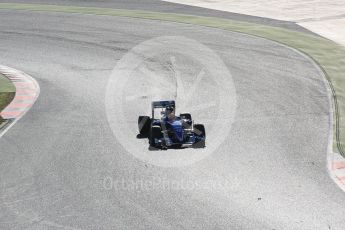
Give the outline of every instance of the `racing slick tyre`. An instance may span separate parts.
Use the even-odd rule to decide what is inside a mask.
[[[204,125],[200,124],[196,124],[192,127],[194,127],[194,133],[197,138],[197,140],[193,145],[194,148],[204,148],[205,146],[205,144],[206,134]]]
[[[155,139],[160,139],[162,137],[161,128],[160,126],[156,125],[155,125],[151,127],[150,138],[150,146],[155,147]]]
[[[139,115],[138,122],[139,133],[144,136],[148,136],[150,131],[151,121],[150,117],[148,116],[140,116]]]

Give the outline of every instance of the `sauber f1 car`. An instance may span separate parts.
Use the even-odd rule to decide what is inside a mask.
[[[189,147],[200,148],[204,148],[206,136],[204,125],[200,124],[194,124],[190,113],[185,113],[178,115],[180,116],[175,116],[175,101],[171,100],[172,101],[156,101],[152,102],[152,117],[146,116],[139,116],[138,121],[138,125],[140,136],[144,137],[148,137],[150,146],[151,147],[163,149],[172,148]]]

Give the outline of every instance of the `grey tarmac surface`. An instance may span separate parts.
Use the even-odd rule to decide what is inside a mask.
[[[0,141],[0,229],[312,229],[345,229],[345,195],[329,178],[326,168],[326,159],[329,124],[329,101],[322,74],[311,62],[299,53],[271,41],[216,29],[174,23],[115,17],[72,14],[14,11],[0,10],[0,63],[22,70],[35,77],[41,88],[41,95],[34,106]],[[148,164],[133,157],[115,138],[107,121],[105,103],[105,91],[109,77],[116,63],[132,48],[142,42],[158,36],[184,36],[199,41],[217,53],[231,72],[236,89],[238,105],[234,122],[226,139],[213,154],[201,161],[189,166],[178,168],[164,168]],[[164,79],[173,80],[162,60],[148,60],[153,72]],[[212,78],[205,78],[203,82],[210,85],[209,91],[203,91],[210,101],[217,100],[217,89]],[[216,114],[210,108],[208,112],[196,113],[195,118],[199,120],[211,120]],[[197,187],[189,186],[179,187],[180,183],[206,184],[211,181],[218,183],[218,187],[206,186]],[[180,64],[182,69],[197,69],[198,65],[194,62],[186,59]],[[133,106],[150,100],[140,93],[133,99]],[[128,143],[138,143],[138,148],[145,146],[145,141],[128,135]],[[158,180],[157,186],[141,186],[140,182],[147,183]],[[129,92],[136,92],[134,83],[127,85]],[[119,182],[118,186],[109,186],[106,181]],[[142,104],[138,113],[145,113]],[[169,150],[161,154],[169,154],[176,150]],[[131,183],[137,183],[137,188],[131,187]]]

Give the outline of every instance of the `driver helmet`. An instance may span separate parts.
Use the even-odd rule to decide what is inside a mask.
[[[169,113],[173,112],[174,110],[174,108],[170,106],[167,106],[166,108],[166,112]]]

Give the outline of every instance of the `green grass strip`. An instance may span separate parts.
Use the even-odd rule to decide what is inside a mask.
[[[216,28],[243,33],[260,37],[275,41],[286,45],[296,49],[304,53],[313,59],[323,70],[331,87],[335,106],[334,111],[335,116],[334,139],[334,148],[337,148],[341,154],[345,157],[344,147],[345,143],[345,52],[345,48],[327,39],[304,33],[283,28],[269,26],[252,23],[219,18],[167,13],[162,13],[145,11],[87,7],[63,6],[52,5],[30,4],[0,3],[0,9],[21,10],[70,13],[76,13],[100,15],[117,16],[176,22],[192,24]]]
[[[15,92],[15,87],[11,81],[7,78],[4,75],[0,74],[0,93],[9,92]]]
[[[15,95],[15,87],[9,79],[4,76],[0,74],[0,111],[2,111],[13,99]],[[0,115],[0,126],[4,121],[3,119]]]

